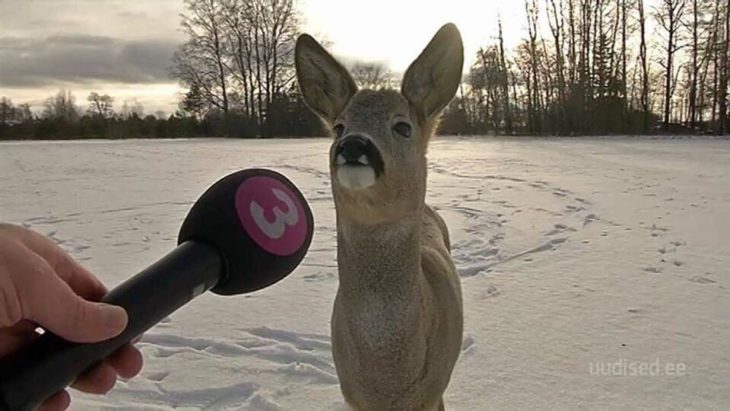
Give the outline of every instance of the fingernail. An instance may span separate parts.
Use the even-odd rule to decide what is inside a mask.
[[[126,326],[128,321],[128,317],[126,311],[122,307],[114,306],[106,304],[99,304],[102,306],[105,324],[107,328],[121,332]]]

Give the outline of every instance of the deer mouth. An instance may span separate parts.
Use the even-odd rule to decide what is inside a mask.
[[[375,145],[370,139],[357,135],[352,135],[342,139],[337,145],[333,158],[333,169],[335,170],[337,181],[344,187],[350,189],[365,189],[375,184],[377,180],[384,172],[384,163],[380,152]]]

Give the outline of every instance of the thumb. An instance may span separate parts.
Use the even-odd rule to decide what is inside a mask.
[[[102,341],[115,337],[125,330],[128,320],[127,313],[123,308],[102,303],[95,303],[84,300],[71,292],[71,295],[62,297],[59,301],[61,306],[54,310],[51,306],[47,313],[40,313],[36,321],[42,326],[57,335],[69,341],[84,343],[90,343]]]
[[[127,327],[128,317],[126,311],[120,307],[85,300],[74,292],[69,285],[59,278],[50,266],[43,260],[39,258],[35,265],[35,269],[16,279],[15,283],[21,305],[24,318],[35,322],[44,328],[69,341],[84,343],[98,342],[112,338],[120,334]]]

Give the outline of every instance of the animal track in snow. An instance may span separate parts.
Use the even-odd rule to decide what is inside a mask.
[[[244,382],[226,386],[189,390],[191,389],[175,390],[166,389],[161,383],[156,383],[154,389],[146,388],[135,388],[133,391],[126,387],[119,387],[115,389],[114,395],[127,394],[132,395],[139,404],[157,404],[175,408],[182,403],[187,408],[210,409],[240,409],[246,406],[249,401],[259,388],[257,384],[249,382]]]
[[[493,285],[489,285],[485,291],[483,293],[483,298],[486,299],[496,297],[502,294],[501,290],[497,288],[497,287]]]
[[[573,232],[577,231],[573,228],[561,223],[559,223],[554,225],[554,228],[546,233],[546,236],[550,236],[567,232]]]
[[[319,272],[312,274],[307,275],[303,277],[304,281],[309,282],[315,282],[326,281],[331,279],[335,277],[335,272],[331,271],[326,271],[324,272]],[[330,267],[335,269],[338,267],[334,265]],[[311,266],[313,265],[308,265]]]
[[[460,218],[454,222],[461,225],[460,232],[467,235],[452,243],[452,254],[460,277],[470,277],[491,272],[494,266],[515,260],[523,262],[534,262],[536,254],[556,250],[587,225],[596,222],[612,224],[602,220],[590,210],[591,202],[583,196],[565,188],[559,187],[543,180],[526,180],[501,176],[471,174],[472,170],[479,170],[461,163],[461,169],[455,171],[438,165],[431,165],[430,169],[435,173],[462,178],[504,181],[509,181],[509,188],[513,188],[516,192],[531,192],[543,197],[544,201],[535,207],[531,195],[526,197],[517,197],[503,190],[508,184],[488,183],[469,183],[467,189],[451,197],[452,200],[438,208],[460,215],[451,214],[451,218]],[[527,231],[542,232],[545,241],[531,248],[520,250],[517,243],[505,246],[507,234],[516,231],[516,238],[522,240]],[[535,212],[550,214],[553,226],[543,231],[537,227],[523,223],[533,221]],[[528,203],[524,204],[525,199],[531,199]],[[552,198],[545,198],[546,193]],[[482,199],[484,192],[486,197]]]
[[[652,224],[652,226],[647,228],[650,232],[651,237],[658,237],[668,232],[669,230],[668,228],[657,226],[656,224]]]
[[[599,218],[594,214],[587,214],[589,215],[585,216],[583,224],[585,226],[599,220]]]
[[[238,340],[225,340],[204,338],[184,337],[166,334],[145,334],[139,346],[155,348],[154,357],[168,357],[185,353],[204,356],[231,358],[250,356],[277,364],[277,369],[284,371],[289,370],[293,374],[311,377],[317,382],[332,383],[332,376],[336,374],[330,356],[331,344],[328,336],[313,334],[307,334],[261,327],[243,330],[246,338]]]
[[[704,275],[697,275],[690,278],[689,281],[691,281],[700,284],[712,284],[716,283],[716,281],[709,278],[708,277],[709,272]]]
[[[567,205],[566,204],[565,208],[567,211],[575,213],[578,212],[585,210],[585,208],[581,206]]]
[[[150,373],[145,375],[145,377],[149,380],[157,382],[161,382],[168,376],[169,376],[170,372],[159,372],[155,373]]]

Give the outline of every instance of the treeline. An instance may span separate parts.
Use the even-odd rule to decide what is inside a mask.
[[[459,94],[444,115],[441,132],[451,134],[543,134],[556,135],[599,134],[704,133],[725,134],[728,127],[728,48],[730,41],[730,8],[726,0],[660,0],[650,7],[641,0],[524,0],[526,35],[513,50],[506,50],[501,21],[497,21],[495,41],[478,50],[474,64],[467,71]],[[173,73],[189,91],[182,104],[185,109],[200,115],[211,110],[242,115],[255,125],[255,135],[272,136],[272,124],[280,121],[269,108],[276,95],[290,95],[297,99],[292,56],[297,33],[301,31],[293,0],[188,0],[183,26],[190,39],[175,56]],[[350,69],[359,85],[373,88],[397,86],[394,74],[378,64],[356,64]]]
[[[651,9],[641,0],[524,0],[527,34],[512,52],[505,51],[501,20],[498,24],[495,42],[480,49],[457,100],[451,105],[442,130],[450,133],[551,134],[560,135],[589,134],[711,133],[721,135],[728,131],[728,46],[730,42],[730,8],[727,0],[658,0]]]
[[[92,92],[88,97],[88,108],[82,109],[71,92],[63,90],[44,101],[43,110],[35,115],[27,103],[16,105],[7,97],[0,97],[0,140],[33,139],[37,140],[58,139],[100,139],[217,137],[224,136],[242,138],[255,136],[256,126],[247,118],[237,113],[230,113],[226,116],[212,110],[199,117],[179,110],[170,116],[160,111],[146,115],[143,105],[133,99],[125,102],[119,111],[115,110],[113,97]],[[270,108],[272,115],[280,119],[271,130],[274,136],[318,136],[323,134],[321,125],[300,100],[287,96],[275,99]]]
[[[563,135],[680,133],[685,134],[726,134],[728,127],[728,94],[730,30],[730,6],[727,0],[658,0],[652,8],[642,0],[523,0],[526,13],[526,33],[514,50],[506,49],[501,20],[497,20],[494,41],[478,50],[474,64],[466,70],[459,93],[444,114],[440,132],[447,134]],[[238,137],[314,136],[323,134],[320,124],[304,105],[295,83],[293,55],[297,34],[302,31],[294,0],[186,0],[181,26],[189,38],[173,56],[170,73],[186,91],[174,116],[146,115],[136,101],[127,102],[116,113],[113,97],[93,93],[87,97],[88,107],[83,113],[68,91],[47,100],[42,113],[34,115],[26,103],[16,107],[7,99],[0,100],[0,138],[88,138],[223,136]],[[362,88],[398,87],[398,77],[379,64],[356,63],[350,70]]]
[[[119,113],[113,111],[113,100],[110,96],[93,93],[89,96],[90,104],[88,109],[84,112],[76,105],[75,98],[70,92],[60,91],[56,96],[50,97],[45,101],[43,111],[38,116],[32,113],[28,104],[13,105],[12,101],[4,97],[0,98],[0,140],[7,139],[81,139],[102,138],[106,139],[127,138],[159,138],[204,136],[203,130],[213,128],[206,122],[200,122],[191,117],[176,115],[167,117],[161,113],[145,115],[142,105],[134,101],[125,104]]]

